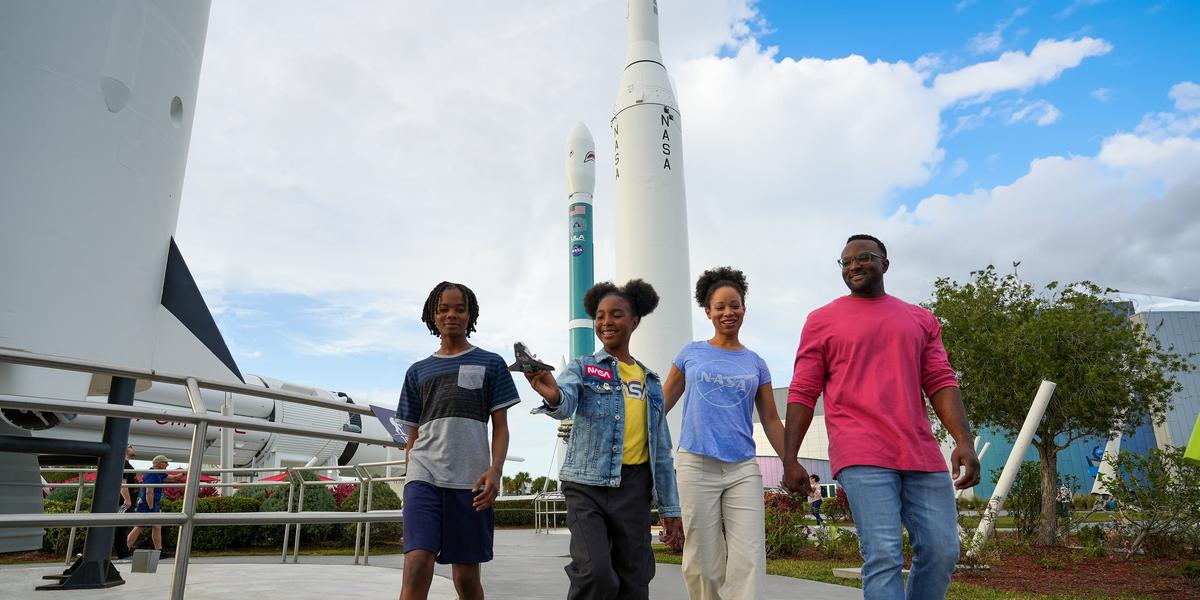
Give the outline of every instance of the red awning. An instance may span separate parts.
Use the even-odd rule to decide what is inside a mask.
[[[287,473],[286,472],[266,477],[261,478],[257,481],[283,481],[287,479]],[[331,481],[334,479],[326,476],[318,475],[319,480],[326,481]]]

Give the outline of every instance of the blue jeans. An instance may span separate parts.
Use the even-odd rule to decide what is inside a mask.
[[[924,600],[944,598],[959,556],[959,542],[957,530],[957,512],[952,483],[947,472],[900,471],[872,466],[851,466],[840,470],[836,478],[847,494],[860,542],[860,547],[864,562],[862,570],[864,600]],[[902,523],[908,531],[914,557],[906,591],[903,579]]]

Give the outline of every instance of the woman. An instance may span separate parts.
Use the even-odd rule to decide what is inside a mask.
[[[706,271],[696,283],[695,298],[715,328],[712,338],[686,345],[675,359],[663,388],[668,412],[683,396],[683,422],[677,464],[677,474],[685,538],[682,570],[691,600],[747,600],[760,597],[765,568],[764,515],[762,476],[755,459],[752,412],[756,407],[766,435],[777,455],[783,456],[783,425],[775,406],[769,371],[763,359],[740,343],[739,332],[745,315],[746,277],[740,270],[724,267]]]
[[[593,286],[584,296],[584,309],[594,320],[596,333],[604,347],[593,355],[575,358],[557,381],[546,371],[525,374],[530,384],[545,402],[532,412],[575,421],[559,477],[567,504],[571,562],[565,569],[571,582],[568,599],[648,599],[648,584],[656,571],[650,538],[651,499],[656,496],[667,543],[682,536],[670,440],[659,377],[630,355],[629,340],[643,317],[655,309],[660,298],[649,284],[639,279],[619,287],[607,281]]]

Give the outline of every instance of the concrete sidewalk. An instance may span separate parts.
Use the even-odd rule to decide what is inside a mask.
[[[354,566],[351,556],[301,556],[298,564],[281,564],[277,555],[194,559],[190,564],[186,596],[190,600],[214,600],[230,598],[248,598],[252,600],[326,600],[348,594],[361,599],[393,599],[399,596],[403,555],[372,556],[369,566]],[[565,597],[569,584],[563,568],[568,562],[569,537],[563,533],[545,535],[526,530],[498,530],[495,539],[495,559],[483,566],[483,582],[489,599],[559,600]],[[69,592],[34,592],[42,575],[62,572],[62,565],[0,565],[0,598],[63,598],[97,600],[135,597],[143,600],[168,599],[173,566],[164,560],[155,574],[129,574],[129,564],[117,565],[128,583],[108,590],[84,590]],[[862,598],[858,589],[778,576],[767,576],[763,600],[803,599],[846,600]],[[659,564],[649,595],[655,600],[685,600],[687,596],[679,565]],[[430,599],[455,599],[448,566],[438,565]]]

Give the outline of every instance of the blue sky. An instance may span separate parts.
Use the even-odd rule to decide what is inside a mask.
[[[868,230],[886,239],[893,259],[888,291],[913,302],[923,301],[939,275],[963,279],[972,269],[1019,260],[1029,281],[1090,279],[1123,290],[1196,299],[1200,286],[1161,256],[1200,258],[1200,2],[1042,2],[850,3],[723,0],[661,0],[663,51],[681,103],[692,277],[717,264],[744,268],[752,282],[743,340],[766,359],[777,384],[785,383],[804,315],[845,291],[831,262],[847,235]],[[555,364],[567,348],[564,139],[578,121],[590,128],[597,146],[596,278],[612,278],[614,265],[610,116],[625,52],[625,10],[610,0],[573,3],[478,3],[451,16],[436,4],[353,3],[334,16],[323,4],[215,3],[212,12],[177,237],[242,371],[353,394],[358,401],[394,405],[406,367],[437,347],[418,317],[427,291],[442,279],[465,282],[477,292],[483,309],[476,344],[507,356],[518,339]],[[554,423],[525,414],[536,398],[523,380],[517,383],[526,404],[512,411],[513,453],[546,460]],[[693,339],[706,337],[710,328],[698,310],[693,310]]]
[[[1094,1],[1027,2],[983,1],[896,3],[797,2],[769,0],[759,5],[768,26],[762,43],[777,46],[783,56],[833,58],[856,54],[870,60],[915,62],[924,56],[935,57],[948,69],[1011,51],[1029,50],[1038,40],[1093,36],[1111,42],[1114,50],[1062,75],[1059,79],[1028,94],[1015,91],[998,94],[994,99],[1003,107],[1023,98],[1028,103],[1044,99],[1063,113],[1051,126],[1040,127],[1029,121],[1016,127],[1005,125],[1007,115],[996,110],[978,126],[944,138],[941,145],[946,151],[946,167],[924,186],[897,191],[892,203],[911,203],[931,193],[953,193],[1010,182],[1026,171],[1031,160],[1045,155],[1095,154],[1103,138],[1116,130],[1132,130],[1147,112],[1168,110],[1172,104],[1164,92],[1179,81],[1200,79],[1200,3],[1179,1],[1150,2]],[[959,117],[978,115],[983,106],[973,105],[949,109],[946,126],[953,130]],[[968,172],[956,177],[951,166],[959,158],[968,162]],[[980,47],[983,41],[995,35],[995,44]]]

